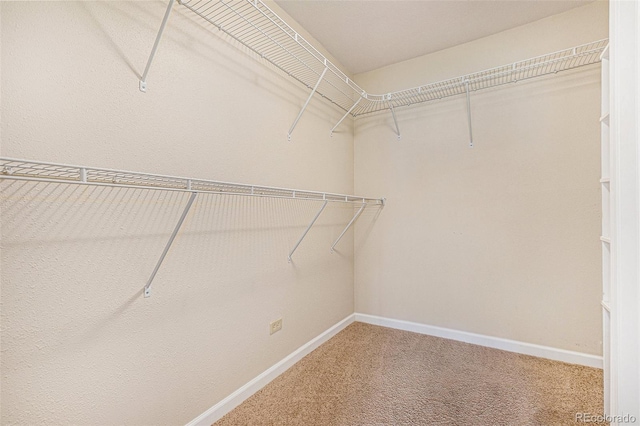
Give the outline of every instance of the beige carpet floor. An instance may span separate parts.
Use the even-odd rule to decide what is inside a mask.
[[[603,379],[602,370],[547,360],[464,343],[356,322],[314,351],[217,422],[216,426],[239,425],[537,425],[576,425],[576,413],[603,414]]]

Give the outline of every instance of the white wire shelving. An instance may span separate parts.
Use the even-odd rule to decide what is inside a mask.
[[[312,191],[226,182],[125,171],[91,167],[0,157],[0,179],[9,180],[23,180],[56,183],[78,184],[160,190],[246,196],[339,202],[373,205],[383,204],[383,199],[333,193]]]
[[[309,97],[288,132],[289,138],[312,96],[317,93],[343,110],[345,114],[332,129],[331,134],[349,114],[354,117],[388,109],[392,112],[398,135],[400,134],[395,113],[396,108],[422,103],[453,96],[465,94],[479,90],[550,74],[600,62],[600,55],[609,41],[601,40],[478,72],[416,87],[383,94],[367,93],[310,43],[260,0],[179,0],[180,4],[193,13],[197,20],[209,28],[223,32],[256,54],[258,58],[266,61],[311,90]],[[140,84],[141,90],[146,91],[146,78],[167,20],[175,0],[170,0]]]
[[[374,198],[351,195],[245,184],[162,175],[82,166],[0,157],[0,180],[28,181],[61,184],[87,185],[108,187],[187,192],[191,194],[179,220],[170,237],[144,289],[144,296],[149,298],[151,284],[181,227],[198,194],[207,194],[319,201],[323,203],[320,209],[288,255],[288,261],[292,262],[292,256],[309,231],[329,202],[338,203],[350,203],[360,208],[331,247],[331,252],[367,206],[384,206],[385,198]]]
[[[600,55],[608,43],[608,39],[604,39],[517,62],[441,81],[382,95],[368,95],[369,102],[362,105],[353,113],[354,117],[389,108],[383,104],[385,100],[395,107],[405,106],[463,94],[466,94],[467,90],[471,92],[551,74],[575,68],[600,62]]]

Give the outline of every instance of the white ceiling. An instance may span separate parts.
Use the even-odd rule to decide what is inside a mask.
[[[319,41],[325,48],[353,74],[357,74],[461,44],[550,16],[589,3],[594,0],[466,0],[284,0],[275,0],[277,4]]]

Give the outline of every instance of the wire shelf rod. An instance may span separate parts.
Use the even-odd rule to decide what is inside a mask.
[[[0,180],[12,180],[64,184],[86,185],[112,187],[214,194],[219,195],[242,196],[320,201],[326,201],[341,203],[365,203],[369,205],[384,205],[384,199],[342,194],[246,184],[190,178],[99,168],[0,157]]]

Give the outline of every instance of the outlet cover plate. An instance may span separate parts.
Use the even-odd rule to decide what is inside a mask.
[[[271,322],[270,325],[270,333],[271,335],[281,330],[282,328],[282,318],[280,318],[276,320]]]

